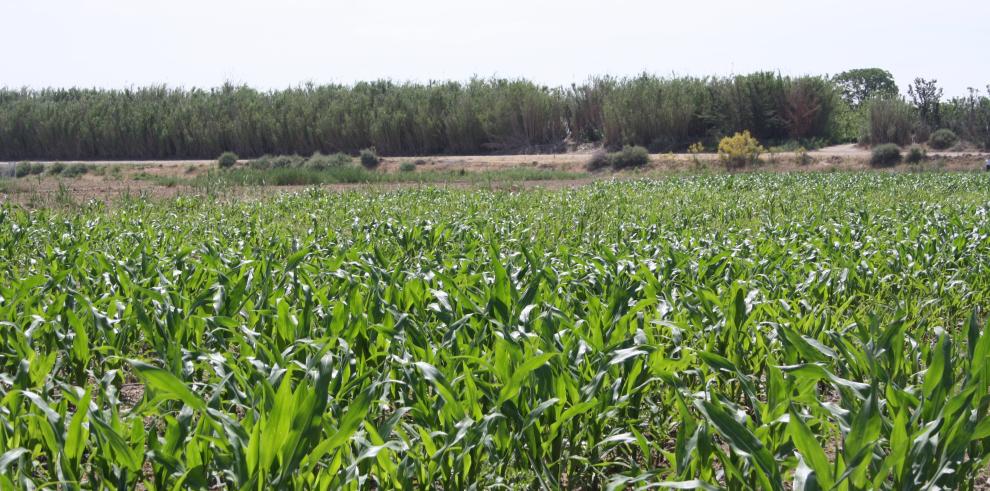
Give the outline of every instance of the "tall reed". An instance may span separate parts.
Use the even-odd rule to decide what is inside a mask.
[[[0,159],[97,159],[214,158],[226,150],[248,158],[269,154],[353,153],[372,146],[385,155],[544,152],[558,150],[568,143],[603,142],[608,146],[643,145],[656,151],[681,149],[699,140],[713,141],[724,135],[747,129],[763,142],[807,137],[829,140],[837,91],[831,83],[820,77],[784,77],[770,72],[729,78],[660,77],[646,74],[630,78],[597,77],[567,88],[543,86],[524,79],[473,79],[466,82],[399,83],[385,80],[344,85],[306,85],[268,92],[231,84],[212,89],[183,89],[158,86],[117,90],[91,89],[0,89]]]

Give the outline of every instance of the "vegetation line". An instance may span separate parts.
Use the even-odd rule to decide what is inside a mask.
[[[875,69],[849,71],[834,77],[809,76],[791,77],[765,72],[733,77],[660,77],[648,74],[630,78],[597,77],[571,87],[548,87],[523,79],[476,79],[466,82],[397,83],[389,81],[362,82],[354,85],[312,85],[267,92],[230,84],[211,90],[152,87],[122,90],[78,89],[0,89],[0,160],[42,159],[46,160],[214,158],[227,150],[249,158],[269,154],[279,155],[345,152],[352,154],[371,146],[384,155],[465,154],[557,151],[570,144],[641,145],[655,152],[682,151],[697,143],[713,149],[721,138],[746,130],[767,146],[794,141],[807,148],[864,138],[871,143],[927,138],[929,132],[946,127],[964,139],[984,147],[990,144],[990,98],[974,92],[968,97],[943,101],[934,81],[917,80],[910,90],[911,103],[901,99],[889,73]]]

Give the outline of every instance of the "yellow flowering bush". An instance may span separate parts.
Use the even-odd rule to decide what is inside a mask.
[[[739,168],[756,163],[761,153],[765,152],[765,148],[752,136],[747,129],[730,137],[726,137],[721,140],[718,147],[718,152],[720,160],[730,169]]]

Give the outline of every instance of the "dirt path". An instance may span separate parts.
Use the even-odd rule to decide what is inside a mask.
[[[382,164],[386,167],[397,166],[403,162],[421,161],[440,168],[452,167],[470,170],[478,168],[493,168],[527,166],[551,166],[555,168],[568,167],[577,164],[583,165],[594,152],[588,151],[570,153],[550,154],[495,155],[427,156],[407,156],[385,157]],[[128,165],[151,167],[174,167],[207,166],[215,164],[215,160],[130,160],[108,161],[58,161],[64,164]],[[869,159],[871,150],[852,144],[843,144],[826,147],[808,152],[813,158],[826,159],[833,157],[860,159]],[[677,160],[690,161],[696,158],[700,160],[717,160],[718,155],[714,153],[689,154],[685,153],[651,153],[651,161]],[[990,156],[987,152],[964,152],[930,151],[929,156],[933,158],[985,157]],[[782,152],[774,155],[783,158],[792,158],[796,155],[792,152]],[[55,161],[31,161],[49,165]],[[245,158],[240,163],[248,162]],[[765,153],[764,158],[769,154]]]

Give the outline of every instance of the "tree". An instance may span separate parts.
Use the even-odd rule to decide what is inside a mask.
[[[844,100],[852,106],[857,107],[865,101],[876,98],[896,96],[899,90],[893,77],[889,71],[878,68],[865,68],[845,71],[833,77],[833,82],[841,89]]]
[[[833,108],[833,92],[826,81],[822,79],[805,78],[789,83],[785,91],[781,114],[786,122],[791,138],[796,139],[805,138],[814,133],[814,129],[820,129],[827,125],[827,120]],[[820,94],[826,94],[828,100],[823,100]],[[823,108],[825,113],[823,118]]]
[[[909,94],[914,104],[917,109],[920,120],[930,128],[934,129],[941,127],[941,98],[943,94],[942,89],[938,87],[936,79],[928,80],[919,77],[915,79],[914,84],[909,86]]]

